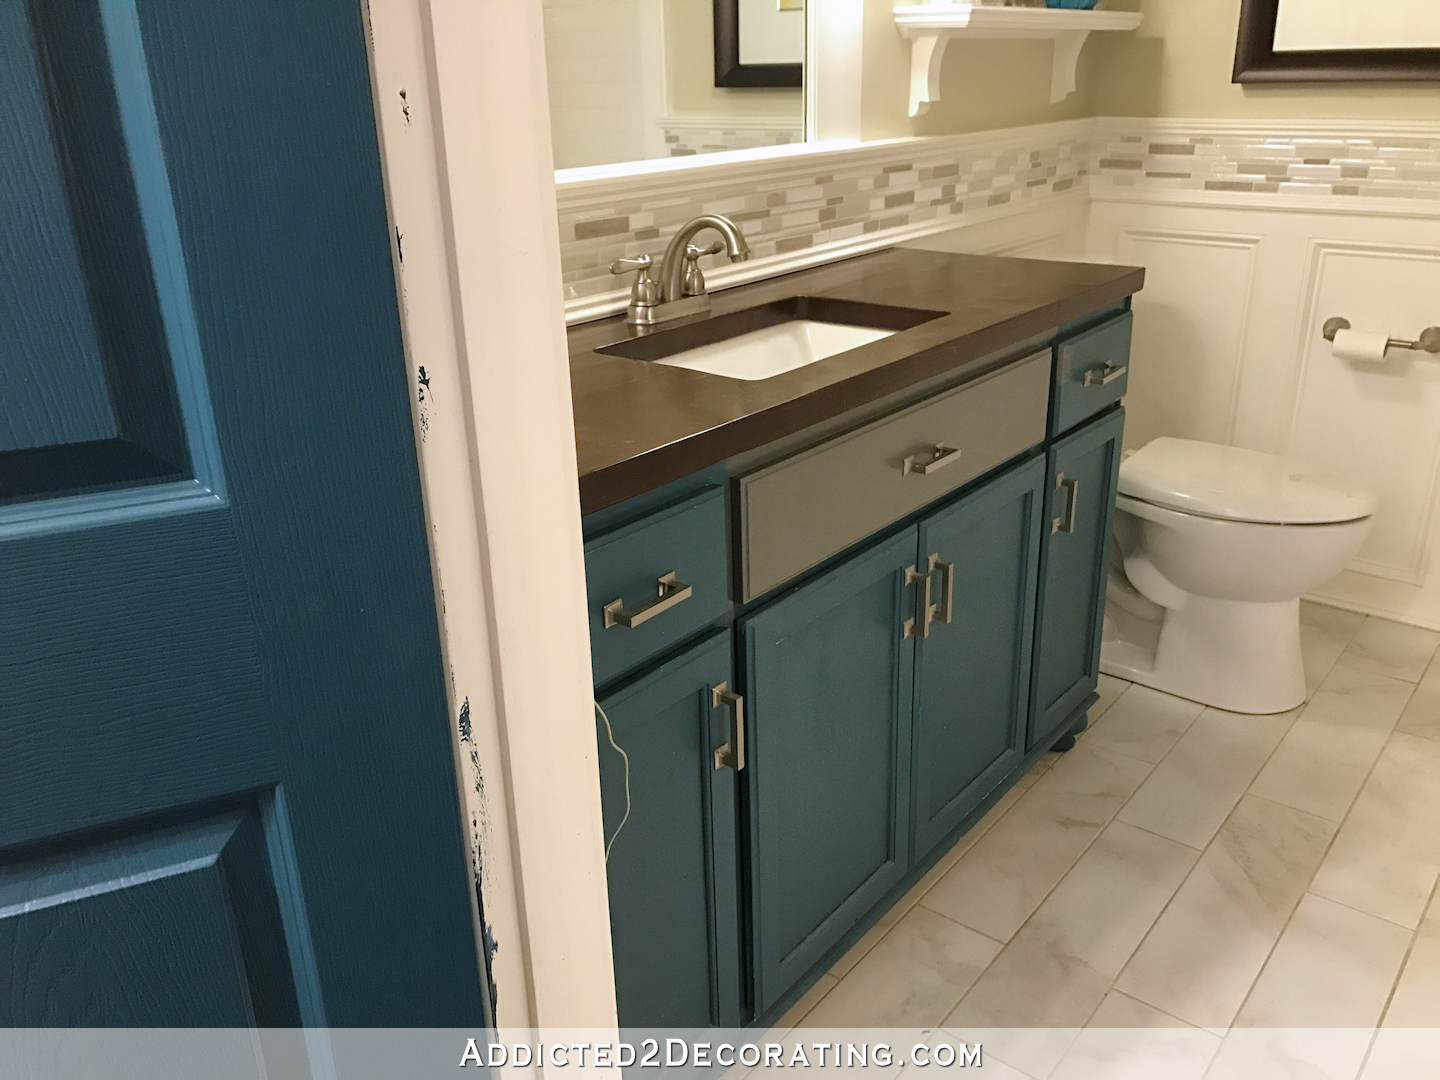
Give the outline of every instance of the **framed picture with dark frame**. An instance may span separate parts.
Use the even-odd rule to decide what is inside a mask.
[[[1440,81],[1440,0],[1352,0],[1347,12],[1336,0],[1243,0],[1232,81],[1238,83],[1280,83],[1354,81]],[[1363,33],[1345,29],[1349,12],[1363,12],[1367,23]],[[1416,21],[1424,24],[1420,38],[1425,47],[1412,47]]]
[[[713,0],[715,86],[729,88],[752,87],[785,88],[800,88],[803,84],[803,65],[799,63],[743,64],[740,57],[740,0]]]

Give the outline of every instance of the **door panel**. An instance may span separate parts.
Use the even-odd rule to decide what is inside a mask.
[[[599,703],[611,725],[597,717],[605,837],[614,839],[606,858],[619,1022],[624,1027],[677,1027],[734,1026],[740,1022],[740,949],[735,771],[715,766],[714,751],[728,740],[725,710],[714,709],[711,689],[731,682],[731,640],[728,632],[685,653]]]
[[[1046,531],[1043,546],[1039,608],[1037,616],[1034,705],[1027,749],[1053,737],[1097,688],[1107,569],[1106,554],[1114,508],[1124,419],[1124,409],[1118,409],[1058,441],[1052,448],[1046,494]]]
[[[0,326],[0,564],[0,970],[17,980],[0,1024],[286,1024],[472,1026],[486,1019],[449,735],[444,685],[359,4],[347,2],[82,0],[2,6],[0,81],[21,81],[30,120],[0,120],[0,138],[57,167],[24,172],[30,187],[11,186],[22,212],[0,239],[56,253],[49,277],[0,272],[0,312],[30,311],[27,327]]]
[[[913,684],[913,648],[901,631],[912,605],[904,571],[915,559],[915,532],[908,529],[742,621],[746,653],[751,755],[748,769],[757,1015],[764,1012],[900,878],[907,866],[909,732]]]
[[[917,645],[913,767],[915,859],[920,859],[961,821],[1022,757],[1028,711],[1035,586],[1038,569],[1045,461],[1035,458],[920,524],[920,555],[926,560],[932,553],[954,570],[940,566],[930,574],[935,606],[953,610],[949,623],[936,621]],[[953,572],[953,594],[947,606],[941,599]]]

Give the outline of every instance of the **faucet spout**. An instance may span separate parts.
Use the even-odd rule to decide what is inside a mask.
[[[723,239],[725,252],[731,262],[741,262],[749,258],[751,251],[738,226],[728,218],[721,215],[703,215],[688,222],[675,234],[665,252],[659,268],[659,284],[662,302],[671,302],[681,299],[684,295],[687,248],[691,240],[700,232],[708,228],[717,231]]]

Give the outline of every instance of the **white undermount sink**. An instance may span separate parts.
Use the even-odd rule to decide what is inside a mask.
[[[795,319],[687,350],[653,361],[658,364],[689,369],[740,380],[762,380],[809,365],[826,358],[892,335],[897,330],[823,322],[806,319]]]

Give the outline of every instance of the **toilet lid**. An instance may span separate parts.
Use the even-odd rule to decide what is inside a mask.
[[[1126,458],[1120,464],[1119,487],[1121,494],[1171,509],[1211,517],[1260,523],[1291,524],[1339,523],[1371,516],[1377,503],[1374,493],[1356,484],[1297,461],[1246,449],[1162,436]]]

